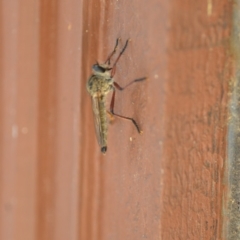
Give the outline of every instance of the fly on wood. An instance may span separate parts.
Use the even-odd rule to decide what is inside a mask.
[[[120,115],[115,113],[114,111],[115,93],[115,89],[123,90],[132,84],[136,82],[140,82],[141,81],[146,80],[146,77],[140,78],[132,81],[124,87],[122,87],[117,83],[115,82],[113,78],[115,74],[116,70],[116,65],[122,55],[126,49],[128,45],[129,40],[127,40],[123,48],[120,52],[118,56],[111,67],[111,59],[116,52],[118,45],[120,39],[118,38],[115,45],[114,49],[105,62],[101,64],[97,63],[92,66],[92,74],[87,83],[87,90],[91,96],[92,100],[92,107],[94,116],[95,128],[98,141],[101,148],[101,153],[106,153],[107,149],[107,138],[108,128],[107,113],[130,121],[133,123],[139,133],[142,132],[139,127],[137,123],[133,118]],[[110,111],[106,111],[106,95],[111,91],[113,92],[111,101],[110,106]]]

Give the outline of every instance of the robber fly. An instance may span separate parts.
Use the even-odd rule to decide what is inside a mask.
[[[114,115],[118,117],[132,121],[138,132],[140,133],[142,132],[139,127],[136,121],[132,118],[123,116],[115,113],[114,110],[115,93],[115,89],[122,90],[129,86],[135,82],[146,80],[146,77],[138,79],[131,82],[124,87],[120,87],[120,85],[115,82],[113,78],[115,74],[116,70],[116,65],[124,51],[126,50],[129,40],[126,41],[125,45],[119,54],[112,67],[110,62],[112,57],[115,53],[117,49],[118,45],[120,39],[118,38],[115,46],[113,52],[109,56],[105,62],[101,64],[97,63],[92,66],[92,74],[87,83],[87,90],[92,98],[92,106],[94,117],[96,134],[97,136],[98,142],[101,148],[101,153],[106,153],[107,149],[107,136],[108,128],[107,113]],[[106,95],[111,91],[113,92],[111,101],[110,106],[110,111],[106,111]]]

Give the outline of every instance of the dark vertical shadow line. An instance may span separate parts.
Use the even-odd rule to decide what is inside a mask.
[[[2,38],[3,34],[3,19],[2,12],[3,10],[2,1],[0,1],[0,94],[1,92],[0,97],[0,162],[1,162],[3,151],[3,116],[3,103],[4,105],[3,98],[3,93],[2,95],[3,89],[3,80],[2,82],[3,76],[3,42]],[[2,194],[2,192],[0,189],[0,193]],[[1,184],[0,186],[1,188]]]
[[[58,0],[44,0],[40,2],[40,12],[39,45],[39,75],[38,112],[39,116],[38,123],[38,156],[37,197],[37,220],[36,224],[37,228],[37,235],[36,239],[43,240],[49,240],[54,238],[54,213],[53,211],[55,202],[54,175],[55,171],[56,151],[55,145],[56,137],[56,120],[57,82],[57,57],[58,15]]]
[[[0,164],[2,167],[3,156],[3,148],[4,144],[3,137],[3,116],[4,118],[3,109],[4,104],[3,93],[3,53],[3,39],[2,41],[3,33],[3,13],[2,15],[3,8],[2,1],[0,1]],[[3,197],[3,193],[2,195],[3,189],[2,187],[4,182],[0,181],[0,203],[2,207],[4,205],[2,205],[3,203],[2,201]],[[0,169],[0,173],[2,176],[2,168]],[[3,208],[2,211],[4,211]]]
[[[232,19],[233,24],[232,25],[231,48],[234,59],[234,63],[235,67],[233,74],[232,83],[233,88],[232,90],[232,94],[230,98],[229,111],[230,119],[228,129],[228,139],[227,150],[228,152],[226,164],[225,179],[227,188],[224,210],[225,215],[223,220],[225,221],[224,226],[226,226],[223,230],[223,235],[226,239],[231,240],[240,239],[240,175],[240,141],[239,143],[240,135],[240,107],[239,103],[240,97],[240,46],[239,38],[240,32],[240,0],[234,1]]]
[[[92,21],[92,17],[94,14],[92,9],[94,4],[91,0],[83,0],[83,11],[82,15],[83,17],[82,21],[83,27],[82,38],[82,67],[81,65],[82,72],[82,76],[80,81],[81,93],[80,115],[82,126],[80,126],[81,130],[81,139],[80,166],[81,171],[80,174],[80,220],[80,224],[79,233],[80,239],[92,239],[92,221],[91,214],[93,210],[93,201],[91,197],[93,192],[92,185],[93,185],[94,173],[92,170],[93,153],[93,149],[90,149],[91,145],[90,141],[92,136],[90,135],[88,130],[91,127],[89,123],[89,118],[92,116],[88,116],[90,112],[88,108],[91,107],[85,103],[88,96],[86,90],[86,82],[88,78],[89,70],[91,63],[91,57],[90,59],[91,49],[89,48],[93,48],[93,42],[91,36],[93,33]]]

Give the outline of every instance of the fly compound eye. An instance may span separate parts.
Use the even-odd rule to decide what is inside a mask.
[[[97,63],[98,64],[94,64],[92,69],[96,72],[103,73],[107,72],[108,71],[112,70],[112,68],[110,68],[106,65],[107,66],[99,64]]]
[[[105,68],[98,64],[94,64],[96,65],[93,65],[93,69],[95,72],[104,73],[106,72],[107,68]]]

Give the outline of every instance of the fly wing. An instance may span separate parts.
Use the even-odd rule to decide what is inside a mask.
[[[101,148],[106,146],[107,136],[107,120],[105,106],[105,100],[103,96],[98,96],[100,97],[92,97],[92,106],[94,117],[95,129],[98,142]]]

